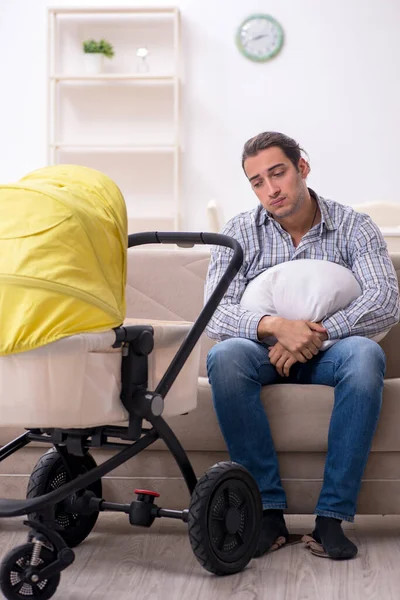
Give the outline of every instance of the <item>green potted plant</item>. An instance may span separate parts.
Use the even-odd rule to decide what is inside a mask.
[[[101,72],[103,68],[103,63],[104,57],[111,59],[115,53],[112,45],[104,39],[97,41],[91,39],[83,42],[83,48],[85,59],[85,66],[88,73],[93,74],[97,74]]]

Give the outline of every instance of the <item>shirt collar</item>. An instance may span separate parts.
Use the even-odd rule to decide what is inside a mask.
[[[308,188],[310,193],[317,202],[319,206],[321,214],[321,225],[324,224],[327,230],[333,230],[337,229],[337,225],[334,222],[329,212],[329,208],[326,202],[323,198],[318,196],[311,188]],[[263,207],[260,204],[255,210],[254,216],[256,225],[260,226],[264,224],[273,219],[272,215]]]

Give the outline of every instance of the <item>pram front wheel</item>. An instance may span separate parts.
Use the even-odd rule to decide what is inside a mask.
[[[254,479],[244,467],[238,464],[230,462],[220,462],[210,468],[198,482],[192,495],[189,510],[188,521],[190,542],[194,553],[197,559],[206,570],[219,575],[232,574],[243,570],[253,557],[257,546],[262,515],[262,505],[259,489]]]
[[[0,567],[0,587],[4,597],[8,600],[27,600],[32,599],[47,600],[51,598],[56,591],[60,581],[60,574],[58,573],[41,581],[40,575],[40,571],[55,560],[52,552],[46,548],[42,548],[38,560],[32,560],[34,552],[34,543],[27,543],[14,548],[4,558]]]
[[[54,447],[39,459],[30,477],[27,490],[27,498],[34,498],[55,490],[78,476],[91,470],[97,466],[95,461],[91,455],[87,453],[84,457],[70,455],[66,455],[65,460],[68,466]],[[98,511],[90,514],[77,514],[65,511],[65,502],[61,502],[54,507],[54,519],[60,527],[59,533],[69,547],[73,548],[83,542],[93,529],[98,517]],[[102,488],[101,479],[86,488],[100,498],[102,497]],[[46,517],[42,512],[29,515],[30,520],[36,519],[41,520]],[[85,489],[77,493],[82,494]]]

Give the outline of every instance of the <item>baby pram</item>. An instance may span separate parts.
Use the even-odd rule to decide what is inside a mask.
[[[40,458],[31,475],[26,499],[0,499],[0,518],[27,515],[28,542],[11,550],[3,559],[0,569],[0,587],[6,599],[51,598],[59,585],[60,573],[74,561],[73,547],[81,543],[93,529],[100,511],[126,512],[131,525],[150,527],[156,518],[172,518],[187,522],[191,546],[202,567],[215,574],[231,574],[242,570],[255,555],[262,512],[260,496],[255,480],[241,465],[225,462],[212,466],[198,481],[184,450],[162,415],[166,413],[174,382],[186,369],[203,330],[242,263],[242,248],[232,237],[209,233],[141,233],[127,236],[125,205],[116,185],[103,175],[89,169],[61,166],[37,171],[14,186],[0,187],[0,205],[3,222],[0,226],[0,304],[2,311],[0,330],[0,421],[2,426],[19,425],[25,432],[0,450],[0,461],[32,442],[45,442],[53,447]],[[186,247],[201,243],[223,246],[233,249],[229,266],[195,323],[172,337],[181,341],[176,354],[153,389],[149,384],[160,347],[158,341],[167,338],[168,325],[142,323],[131,325],[124,322],[125,297],[126,239],[130,248],[141,244],[168,243]],[[128,505],[103,500],[101,478],[158,440],[163,440],[175,458],[192,498],[186,510],[163,509],[155,504],[156,491],[136,489],[136,498]],[[103,447],[118,451],[98,467],[88,450]],[[194,409],[193,398],[181,397],[175,407],[176,415]]]

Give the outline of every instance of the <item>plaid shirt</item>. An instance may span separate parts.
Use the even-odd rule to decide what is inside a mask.
[[[266,269],[286,261],[301,259],[316,259],[332,261],[350,269],[361,286],[362,294],[345,308],[331,315],[322,322],[327,331],[329,339],[338,339],[353,335],[371,337],[393,326],[399,319],[399,294],[397,277],[381,232],[369,216],[355,211],[350,207],[319,197],[310,190],[319,205],[322,221],[304,235],[296,249],[293,244],[290,235],[269,214],[260,204],[255,210],[242,213],[231,219],[223,228],[222,233],[233,237],[241,244],[244,254],[243,264],[211,319],[206,330],[209,337],[221,340],[232,337],[241,337],[256,340],[258,324],[264,315],[246,310],[239,305],[247,284]],[[211,250],[211,258],[207,276],[205,295],[207,300],[224,272],[232,255],[232,249],[213,246]]]

